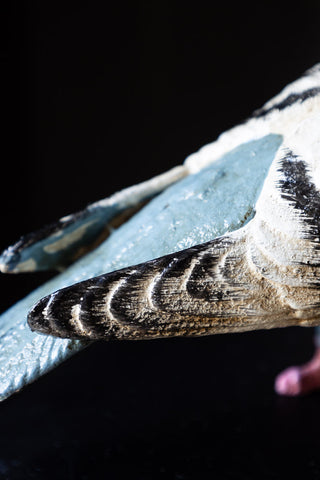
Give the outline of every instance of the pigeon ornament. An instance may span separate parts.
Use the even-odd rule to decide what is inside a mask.
[[[255,112],[246,122],[224,133],[215,141],[188,157],[182,165],[138,185],[128,188],[45,227],[40,231],[25,235],[1,254],[0,269],[5,274],[56,268],[60,273],[1,315],[0,382],[0,398],[4,399],[56,366],[93,340],[147,339],[175,336],[195,336],[292,326],[320,326],[320,64],[314,67]]]

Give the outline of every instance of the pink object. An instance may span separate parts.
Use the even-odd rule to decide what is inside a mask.
[[[301,366],[294,366],[286,369],[277,376],[275,380],[275,390],[279,395],[294,396],[304,395],[312,392],[320,388],[320,347],[317,347],[311,360],[307,363]]]

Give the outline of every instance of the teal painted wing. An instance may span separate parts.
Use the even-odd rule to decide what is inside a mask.
[[[152,200],[145,207],[119,228],[113,231],[105,242],[75,263],[62,273],[42,286],[1,315],[0,398],[4,399],[14,392],[56,366],[72,354],[86,346],[86,341],[60,339],[31,332],[26,323],[27,315],[34,303],[44,296],[54,291],[92,277],[179,250],[214,238],[228,231],[240,228],[253,216],[254,206],[271,163],[282,140],[279,135],[270,135],[259,140],[250,142],[236,148],[210,167],[179,181]],[[242,195],[245,187],[246,194]]]
[[[62,270],[89,251],[93,249],[106,238],[115,227],[124,222],[154,196],[170,185],[187,175],[187,170],[183,165],[174,168],[163,174],[149,180],[116,193],[110,197],[88,205],[85,209],[73,214],[66,216],[51,224],[45,226],[39,230],[23,236],[13,245],[4,251],[0,257],[0,271],[7,273],[15,273],[44,270]]]
[[[309,98],[295,97],[288,107],[284,108],[284,100],[295,91],[302,92],[306,81],[310,91],[310,79],[308,75],[283,91],[279,97],[268,103],[265,113],[224,134],[216,141],[188,159],[184,167],[180,168],[174,180],[157,181],[148,183],[148,198],[159,194],[136,214],[117,229],[110,232],[109,237],[96,248],[75,262],[62,273],[36,290],[0,316],[1,351],[0,356],[0,398],[4,399],[56,366],[69,356],[83,348],[87,343],[83,341],[60,339],[31,332],[26,322],[28,312],[39,299],[55,291],[86,279],[142,262],[201,243],[241,227],[254,215],[255,204],[268,173],[269,168],[287,130],[292,131],[292,126],[309,114],[314,105],[314,95]],[[82,246],[96,237],[97,231],[89,241],[82,220],[75,217],[61,235],[57,232],[45,236],[24,252],[18,263],[34,260],[37,268],[43,267],[63,265],[72,259],[74,246]],[[139,196],[134,197],[135,187],[126,191],[126,206],[134,207],[147,195],[143,186]],[[114,196],[108,207],[113,212],[119,212],[123,207],[124,196],[120,193]],[[2,259],[12,270],[15,260],[8,255],[10,248]],[[320,84],[319,71],[315,69],[311,75]],[[39,261],[46,245],[46,257]],[[59,252],[66,256],[62,263],[59,258]],[[65,237],[66,243],[54,244]],[[79,227],[80,233],[73,235]],[[71,242],[70,235],[77,240]],[[58,257],[50,256],[58,252]],[[101,224],[108,221],[105,217]]]

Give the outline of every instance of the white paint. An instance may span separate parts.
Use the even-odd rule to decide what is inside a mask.
[[[47,303],[42,312],[44,317],[50,319],[50,311],[51,305],[54,300],[55,296],[56,296],[57,292],[55,292],[51,294],[49,299]]]
[[[80,319],[81,308],[81,304],[76,304],[72,306],[71,311],[71,317],[69,322],[74,328],[76,333],[80,334],[81,335],[88,335],[88,331],[84,328],[82,323]]]
[[[184,165],[179,165],[162,174],[156,176],[146,181],[117,192],[112,196],[94,203],[88,208],[93,209],[99,207],[103,207],[112,206],[116,204],[120,205],[125,204],[128,209],[131,206],[135,206],[140,202],[150,196],[153,196],[162,191],[172,184],[183,178],[189,174],[188,168]]]
[[[58,283],[52,282],[38,289],[1,316],[1,334],[3,338],[0,362],[0,398],[3,399],[9,396],[16,390],[21,388],[56,366],[71,355],[86,346],[80,342],[53,338],[32,333],[26,323],[26,313],[36,301],[53,290],[53,285],[58,288]],[[184,165],[148,181],[120,192],[109,199],[98,202],[89,208],[105,204],[113,206],[118,200],[123,205],[132,205],[146,197],[146,193],[154,194],[180,178],[200,169],[240,143],[262,136],[270,132],[285,133],[285,145],[292,127],[301,120],[319,109],[319,99],[313,98],[290,108],[279,115],[275,112],[262,121],[254,120],[233,129],[220,136],[218,141],[202,149],[188,159]],[[300,250],[308,255],[308,243],[299,244],[298,252],[293,248],[297,242],[297,237],[301,232],[294,225],[299,226],[299,219],[290,207],[283,205],[276,192],[277,171],[273,170],[269,175],[261,196],[257,215],[246,227],[247,248],[254,243],[252,238],[263,247],[263,239],[274,242],[269,250],[269,264],[273,264],[272,256],[278,255],[283,259],[289,258],[289,262],[297,260]],[[289,300],[287,294],[287,285],[278,287],[279,294],[277,301],[284,301],[297,307],[312,301],[312,295],[320,293],[315,289],[308,289],[307,298],[297,299],[294,290]],[[307,76],[288,87],[288,91],[281,93],[284,97],[292,92],[319,85],[320,72],[313,72],[307,80]],[[110,313],[110,301],[116,291],[127,279],[113,284],[106,300],[106,316],[110,315],[112,321],[116,320]],[[310,159],[309,163],[315,182],[319,187],[319,163]],[[50,320],[50,305],[56,294],[52,294],[44,312]],[[75,323],[80,311],[77,304],[72,312]],[[255,266],[250,263],[250,256],[248,252],[246,265],[254,271]],[[289,222],[288,235],[284,235],[283,223]],[[229,235],[234,239],[240,235],[240,230]],[[261,225],[265,225],[269,230],[265,235]],[[292,139],[298,149],[299,139]],[[273,327],[280,326],[276,317]],[[277,96],[273,101],[280,101],[282,96]],[[292,243],[286,240],[292,234]],[[304,148],[309,149],[310,139]],[[62,221],[67,221],[70,217],[66,216]],[[238,253],[241,247],[237,243]],[[259,273],[255,278],[259,282]],[[59,289],[66,285],[59,284]],[[256,235],[260,231],[260,238]],[[274,272],[281,276],[281,272]],[[278,266],[278,260],[274,265]]]
[[[111,308],[111,304],[113,297],[119,288],[127,282],[128,277],[125,277],[118,281],[113,285],[112,286],[105,297],[105,304],[106,316],[110,322],[115,321],[113,322],[118,322],[117,318],[112,314]],[[132,270],[129,275],[133,275],[136,271],[137,270]]]
[[[151,280],[149,283],[149,284],[146,289],[146,298],[148,305],[148,306],[151,310],[155,310],[158,308],[154,305],[153,300],[153,292],[156,285],[159,279],[160,280],[161,279],[163,272],[158,273],[160,274],[153,275],[151,276]]]
[[[262,118],[253,118],[243,124],[236,126],[220,135],[216,141],[202,147],[199,151],[194,153],[187,157],[184,163],[189,171],[189,173],[195,173],[214,161],[218,160],[221,156],[243,143],[260,138],[271,133],[283,135],[286,138],[290,136],[296,128],[297,124],[312,115],[320,111],[320,95],[301,102],[298,102],[280,111],[274,110]],[[279,94],[265,104],[263,108],[269,108],[285,99],[289,94],[298,93],[311,88],[320,86],[320,71],[315,68],[311,69],[308,76],[305,76],[286,86]]]
[[[91,220],[91,221],[83,225],[76,229],[68,235],[65,234],[62,238],[50,244],[44,246],[43,248],[46,253],[53,254],[58,252],[68,247],[82,238],[89,226],[96,222],[98,220]]]
[[[37,264],[35,260],[31,258],[29,258],[29,259],[16,265],[16,266],[13,271],[13,273],[18,272],[26,272],[35,271],[37,268]]]

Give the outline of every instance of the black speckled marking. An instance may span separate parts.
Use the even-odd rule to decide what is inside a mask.
[[[206,251],[211,242],[207,242],[204,244],[198,245],[182,251],[175,254],[171,258],[169,257],[166,265],[162,272],[161,277],[156,284],[153,290],[153,297],[155,304],[162,306],[163,287],[164,283],[173,280],[173,281],[184,275],[186,270],[190,268],[191,264],[195,258],[199,256],[202,251]]]
[[[143,289],[143,280],[148,274],[149,269],[148,267],[148,263],[133,267],[138,270],[129,276],[126,280],[124,284],[119,287],[113,295],[110,304],[110,310],[112,315],[120,322],[124,325],[133,325],[138,328],[142,328],[142,323],[138,325],[136,320],[139,301],[141,293],[141,289]]]
[[[298,93],[293,93],[289,95],[285,99],[269,108],[262,107],[262,108],[257,110],[252,114],[250,118],[260,118],[268,115],[271,111],[278,110],[280,111],[298,102],[302,103],[306,100],[314,97],[320,94],[320,87],[314,87]]]
[[[44,310],[50,298],[50,295],[44,297],[36,303],[36,304],[29,313],[28,318],[28,324],[32,331],[34,331],[47,334],[52,331],[52,327],[47,316],[44,315]]]
[[[222,292],[218,289],[217,290],[213,288],[214,275],[213,270],[219,262],[220,255],[218,254],[213,255],[209,253],[204,255],[202,259],[199,262],[194,268],[190,277],[187,283],[187,290],[190,295],[196,298],[204,300],[208,302],[217,301],[221,295]],[[205,280],[209,278],[210,280],[209,286]]]
[[[284,179],[280,180],[279,185],[283,198],[289,201],[293,208],[299,210],[302,214],[302,220],[308,224],[309,228],[306,237],[317,243],[316,248],[320,250],[320,193],[314,184],[308,172],[308,167],[304,160],[300,159],[289,149],[281,161],[281,168],[279,169],[284,175]]]
[[[113,335],[110,324],[105,322],[105,315],[103,302],[109,287],[113,282],[125,277],[127,273],[127,269],[123,269],[109,274],[99,276],[73,285],[60,290],[51,295],[45,297],[38,302],[30,312],[28,316],[28,324],[32,330],[65,338],[97,338],[106,337],[111,338]],[[71,321],[72,315],[72,307],[78,304],[80,305],[80,320],[84,331],[82,334],[76,331]]]

